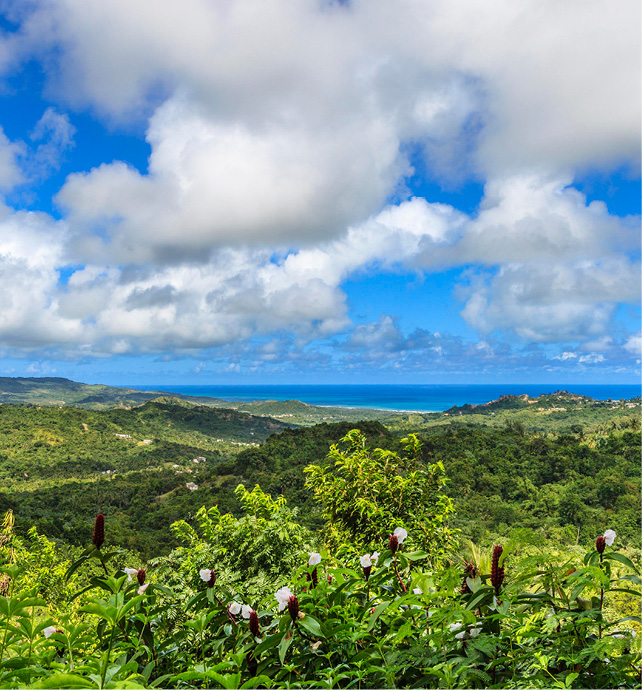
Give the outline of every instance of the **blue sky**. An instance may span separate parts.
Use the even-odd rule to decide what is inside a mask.
[[[205,0],[86,3],[82,0],[8,1],[0,15],[0,376],[58,375],[89,382],[144,384],[285,383],[636,383],[640,375],[640,90],[638,2],[624,0],[616,8],[570,0],[562,10],[551,0],[481,5],[475,1],[391,4],[378,0],[343,2],[278,0],[259,5],[230,0],[214,3]]]

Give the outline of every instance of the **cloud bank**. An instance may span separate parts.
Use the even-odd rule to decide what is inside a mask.
[[[593,0],[480,3],[361,0],[345,3],[316,0],[261,3],[151,0],[88,3],[83,0],[36,0],[8,5],[8,16],[18,30],[0,35],[0,72],[9,75],[30,59],[42,60],[48,97],[59,105],[46,111],[33,132],[31,163],[25,163],[25,144],[0,134],[0,190],[7,191],[34,175],[46,176],[73,145],[74,126],[64,109],[91,112],[113,127],[144,123],[151,154],[145,172],[119,160],[70,174],[55,197],[63,219],[3,206],[0,216],[0,287],[7,300],[0,319],[0,339],[5,347],[25,351],[48,347],[82,355],[200,350],[287,332],[302,343],[348,333],[345,347],[399,352],[405,339],[392,320],[353,327],[343,285],[351,276],[390,271],[430,274],[460,267],[461,316],[483,341],[496,334],[530,343],[599,343],[612,332],[618,304],[635,304],[639,298],[639,219],[612,216],[602,202],[590,202],[571,184],[580,171],[639,165],[639,3],[623,0],[612,6]],[[470,215],[430,198],[412,197],[406,187],[419,163],[439,185],[481,180],[485,192],[480,208]],[[628,333],[617,347],[634,356],[635,337]]]

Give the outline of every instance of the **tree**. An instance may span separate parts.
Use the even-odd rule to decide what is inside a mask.
[[[332,445],[328,457],[335,462],[322,466],[310,465],[304,469],[307,476],[306,485],[313,490],[316,500],[322,504],[326,535],[330,541],[348,543],[360,548],[372,545],[380,545],[396,527],[403,527],[411,534],[410,541],[429,552],[433,562],[440,559],[454,538],[454,532],[447,527],[447,517],[453,509],[451,500],[442,492],[447,478],[441,461],[423,466],[419,459],[422,445],[414,434],[403,440],[405,452],[402,456],[392,451],[368,448],[365,436],[358,430],[351,430],[341,441],[345,450],[339,445]]]

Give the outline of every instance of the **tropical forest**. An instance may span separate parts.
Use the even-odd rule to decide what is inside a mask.
[[[21,399],[0,404],[0,688],[628,688],[640,687],[640,400],[599,401],[561,391],[536,398],[508,395],[485,405],[456,407],[442,413],[407,413],[310,406],[295,401],[234,404],[161,395],[132,400],[123,389],[95,392],[58,378],[36,391],[24,388]]]

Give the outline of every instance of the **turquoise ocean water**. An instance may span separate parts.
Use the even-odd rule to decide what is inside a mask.
[[[136,389],[146,391],[159,390],[193,396],[203,396],[235,401],[270,400],[298,400],[314,405],[374,408],[396,410],[443,411],[455,405],[472,404],[482,404],[498,398],[502,395],[515,395],[526,394],[536,396],[562,390],[600,400],[640,397],[641,390],[639,385],[544,384],[452,385],[199,385],[201,386],[160,384],[152,386],[128,386]]]

